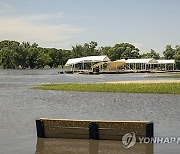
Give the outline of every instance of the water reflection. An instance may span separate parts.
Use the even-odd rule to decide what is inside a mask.
[[[112,154],[116,154],[120,153],[127,154],[153,154],[153,144],[144,144],[136,143],[135,146],[132,147],[128,149],[124,148],[123,144],[119,141],[99,140],[95,140],[75,139],[68,139],[52,138],[38,138],[37,141],[36,153],[35,154],[73,154],[107,154],[105,153]]]
[[[76,119],[99,120],[152,120],[155,124],[155,136],[176,136],[180,134],[180,95],[149,94],[127,93],[92,93],[53,91],[34,90],[30,88],[39,84],[48,83],[82,82],[86,83],[119,81],[142,80],[162,80],[165,78],[144,78],[153,75],[153,74],[134,74],[102,75],[94,75],[96,76],[89,75],[67,74],[57,74],[59,69],[27,70],[7,70],[1,69],[0,72],[0,154],[30,154],[35,153],[36,140],[34,120],[41,117],[53,118]],[[104,150],[110,151],[111,148],[111,153],[116,153],[116,151],[112,148],[117,149],[118,145],[122,150],[118,149],[118,153],[128,153],[128,152],[135,153],[136,146],[131,149],[123,149],[123,146],[116,141],[113,145],[107,145],[108,141],[100,141],[98,151],[100,154]],[[154,147],[154,153],[161,154],[179,153],[180,149],[179,144],[169,145],[171,144],[156,144]],[[54,144],[54,151],[50,153],[58,153],[58,151],[71,151],[68,153],[74,153],[71,144],[73,143],[67,145],[65,141],[56,146],[56,142],[52,143],[45,139],[47,143],[45,144],[51,144],[50,148],[52,151]],[[89,153],[89,143],[84,140],[81,142],[76,140],[74,144],[80,145],[84,145],[83,147],[79,146],[79,149],[83,149],[81,153]],[[43,150],[48,151],[48,149],[39,148],[42,146],[37,146],[37,153],[43,153]],[[154,74],[155,75],[162,76],[166,74]],[[85,142],[87,146],[85,151]],[[113,147],[117,144],[117,148]],[[172,80],[170,78],[166,80]],[[126,152],[120,152],[123,150]],[[48,152],[44,152],[44,154],[48,153]]]

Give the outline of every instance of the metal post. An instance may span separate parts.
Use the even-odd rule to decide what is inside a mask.
[[[147,124],[146,127],[146,137],[151,138],[155,137],[154,136],[154,126],[153,122],[151,122]]]
[[[166,63],[165,65],[165,70],[167,70]]]
[[[99,140],[99,125],[95,122],[90,122],[89,127],[89,137],[90,139]]]
[[[74,65],[73,70],[73,74],[75,70],[75,64],[72,65]]]
[[[84,69],[84,60],[82,64],[83,64],[83,71]]]
[[[37,119],[36,122],[37,136],[37,137],[42,138],[44,138],[45,134],[44,136],[44,126],[43,122],[39,119]]]

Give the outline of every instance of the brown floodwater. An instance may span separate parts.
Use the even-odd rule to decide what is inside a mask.
[[[36,135],[35,118],[53,118],[76,119],[99,120],[150,120],[154,122],[155,136],[159,137],[179,137],[180,131],[180,95],[166,94],[155,94],[123,93],[110,93],[80,92],[48,91],[30,89],[34,86],[43,83],[53,83],[76,82],[90,83],[112,81],[149,80],[155,80],[155,78],[145,78],[154,74],[130,74],[106,75],[88,75],[66,74],[58,74],[59,69],[45,69],[43,70],[0,70],[0,154],[35,154],[41,153],[45,154],[56,153],[133,153],[146,153],[150,152],[156,154],[180,153],[180,147],[178,143],[170,144],[156,144],[148,146],[147,144],[137,144],[131,148],[125,149],[120,141],[98,141],[84,140],[62,139],[37,139]],[[156,74],[154,75],[164,75],[162,74]],[[164,80],[160,78],[157,80]]]
[[[120,153],[131,154],[153,154],[153,144],[143,144],[137,143],[131,148],[127,149],[123,146],[122,142],[118,141],[98,140],[100,141],[94,140],[87,140],[83,139],[79,140],[75,139],[52,139],[48,138],[46,139],[38,139],[37,142],[36,150],[36,154],[42,154],[46,153],[51,154],[62,154],[60,153],[67,154],[75,153],[80,154],[116,154]]]

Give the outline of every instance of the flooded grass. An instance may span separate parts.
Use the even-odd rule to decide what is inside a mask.
[[[46,84],[35,87],[32,89],[51,90],[70,91],[90,92],[116,92],[135,93],[147,93],[166,94],[180,94],[180,83],[127,83],[106,83],[88,84],[82,84],[68,83],[66,84]]]
[[[176,75],[171,75],[159,76],[150,76],[147,78],[180,78],[180,74]]]

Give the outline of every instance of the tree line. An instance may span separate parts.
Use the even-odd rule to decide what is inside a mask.
[[[137,58],[143,58],[166,59],[174,59],[176,60],[177,68],[179,68],[180,70],[180,46],[178,45],[173,48],[172,48],[171,44],[166,46],[164,51],[163,52],[163,57],[160,57],[159,53],[158,53],[152,49],[148,52],[143,54],[140,54],[140,50],[133,45],[129,43],[118,43],[111,47],[112,46],[107,46],[98,48],[98,43],[94,41],[92,41],[89,43],[85,43],[82,45],[78,45],[72,46],[72,49],[70,50],[51,48],[45,48],[41,47],[36,43],[31,44],[28,42],[24,42],[20,43],[16,41],[6,40],[0,42],[0,66],[4,68],[5,69],[13,69],[20,68],[24,69],[29,68],[34,69],[45,68],[43,67],[48,66],[51,68],[55,68],[59,66],[59,65],[63,68],[66,62],[69,58],[75,58],[87,56],[98,55],[107,55],[112,61],[120,59]]]

